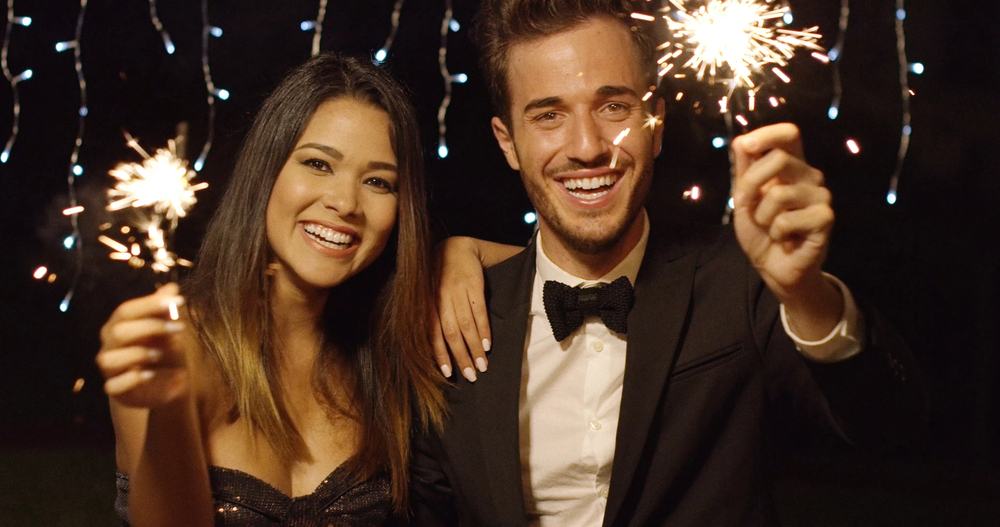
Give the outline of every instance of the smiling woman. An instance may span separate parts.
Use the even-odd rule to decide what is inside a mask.
[[[172,283],[152,295],[123,303],[104,326],[97,362],[105,376],[116,430],[119,498],[116,507],[123,520],[138,525],[211,525],[217,520],[242,524],[348,522],[352,525],[379,525],[405,509],[409,435],[414,422],[440,423],[442,400],[423,327],[429,299],[428,246],[420,146],[411,107],[399,87],[385,73],[358,60],[325,53],[293,71],[263,105],[247,137],[221,205],[208,228],[193,276],[179,288]],[[178,321],[169,315],[177,305],[187,305]]]

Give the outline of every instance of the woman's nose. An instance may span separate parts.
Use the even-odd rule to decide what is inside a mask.
[[[353,180],[343,175],[332,177],[324,192],[321,202],[323,206],[338,213],[340,216],[348,216],[356,213],[358,209],[358,190],[357,186],[353,184]]]

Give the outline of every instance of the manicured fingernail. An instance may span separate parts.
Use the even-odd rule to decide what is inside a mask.
[[[466,379],[470,382],[476,382],[477,378],[476,374],[473,368],[469,367],[463,369],[463,374]]]
[[[480,357],[475,359],[475,363],[477,367],[477,369],[481,372],[485,372],[487,369],[487,364],[485,359]]]
[[[161,299],[160,304],[162,308],[166,309],[173,305],[177,307],[183,306],[185,303],[185,297],[181,296],[173,296],[167,298]]]
[[[484,351],[490,351],[491,347],[491,341],[488,339],[484,338],[482,341]]]
[[[150,379],[155,376],[155,371],[151,370],[144,370],[139,373],[139,377],[141,381],[146,381]]]
[[[169,333],[177,333],[183,330],[184,324],[180,322],[170,321],[171,322],[166,322],[164,326],[164,330]]]
[[[442,364],[440,367],[442,373],[446,378],[450,378],[452,374],[452,370],[450,366]]]
[[[158,361],[162,358],[163,352],[157,349],[148,349],[147,353],[149,360],[154,361]]]

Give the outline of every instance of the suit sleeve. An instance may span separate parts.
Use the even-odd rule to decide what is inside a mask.
[[[439,459],[442,450],[438,438],[432,433],[418,434],[412,443],[409,489],[409,506],[410,510],[409,525],[416,526],[454,526],[458,524],[455,496],[445,469]]]
[[[786,334],[778,316],[778,302],[751,268],[749,296],[753,317],[755,338],[763,353],[769,392],[773,400],[812,421],[825,422],[851,444],[875,450],[915,444],[921,440],[927,421],[927,403],[925,390],[914,360],[906,344],[886,320],[863,301],[856,299],[866,328],[861,351],[852,357],[833,363],[820,363],[809,360],[800,354]]]

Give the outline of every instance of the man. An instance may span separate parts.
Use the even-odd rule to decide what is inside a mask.
[[[487,371],[461,379],[447,394],[453,416],[441,435],[418,442],[413,471],[415,524],[458,523],[469,525],[628,525],[723,526],[772,525],[775,521],[767,494],[763,461],[770,412],[794,412],[808,420],[828,422],[851,442],[876,442],[909,432],[921,422],[922,392],[906,349],[873,313],[858,308],[847,288],[821,270],[834,217],[821,173],[804,162],[797,128],[786,124],[762,128],[733,141],[736,164],[734,229],[650,226],[643,208],[662,134],[663,101],[642,101],[650,85],[652,43],[629,19],[630,8],[621,2],[594,0],[502,0],[485,5],[478,21],[484,67],[496,110],[492,128],[510,166],[519,172],[538,214],[539,234],[526,251],[486,271],[493,342]]]

